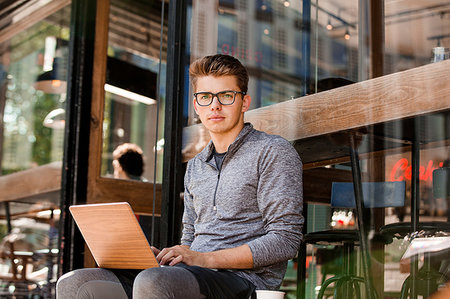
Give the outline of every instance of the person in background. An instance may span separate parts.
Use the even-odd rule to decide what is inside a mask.
[[[142,176],[144,169],[145,164],[144,163],[143,152],[141,148],[137,145],[132,143],[124,143],[116,147],[116,148],[113,152],[113,161],[112,163],[114,171],[114,178],[135,180],[146,181]]]
[[[143,270],[134,276],[128,275],[127,280],[116,272],[106,269],[81,269],[66,274],[59,279],[57,287],[57,298],[172,298],[248,298],[255,295],[255,289],[276,290],[280,287],[287,268],[288,261],[296,256],[302,239],[303,215],[302,161],[292,145],[280,136],[266,134],[253,128],[252,124],[244,122],[244,113],[250,108],[251,98],[247,93],[249,76],[245,67],[235,57],[219,54],[198,59],[189,68],[194,91],[193,104],[201,121],[211,136],[211,140],[203,150],[188,162],[185,177],[183,229],[181,244],[160,250],[152,247],[160,264],[166,266]]]

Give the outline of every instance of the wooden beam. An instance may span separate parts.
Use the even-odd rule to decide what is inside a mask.
[[[7,40],[11,38],[17,34],[29,28],[38,22],[51,15],[57,11],[70,4],[72,2],[69,0],[53,0],[48,3],[36,8],[29,14],[24,14],[24,17],[16,22],[14,22],[6,28],[0,31],[0,44]]]
[[[3,190],[0,194],[0,202],[9,201],[35,196],[38,194],[42,194],[60,190],[61,186],[62,165],[60,161],[51,163],[8,175],[0,176],[0,190]]]
[[[245,120],[251,122],[256,128],[271,134],[278,134],[290,141],[302,139],[366,126],[450,109],[450,59],[441,62],[435,63],[380,77],[327,91],[252,110],[246,113]],[[210,138],[202,124],[186,127],[183,134],[188,137],[188,141],[183,149],[183,160],[187,161],[200,151]]]

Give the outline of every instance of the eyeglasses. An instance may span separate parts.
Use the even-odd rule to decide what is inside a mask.
[[[194,93],[194,96],[198,105],[201,106],[209,106],[212,102],[215,96],[216,97],[217,97],[220,104],[223,105],[231,105],[233,104],[235,100],[236,94],[242,94],[243,96],[246,95],[246,92],[228,90],[226,91],[222,91],[217,93],[207,92],[202,92]]]

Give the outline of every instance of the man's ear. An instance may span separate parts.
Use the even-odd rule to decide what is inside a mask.
[[[118,160],[113,160],[112,163],[114,168],[121,168],[121,166]]]
[[[193,105],[194,109],[198,116],[197,108],[197,104],[194,96],[193,101]]]
[[[251,102],[251,96],[249,95],[245,95],[243,98],[242,112],[245,112],[249,110]]]

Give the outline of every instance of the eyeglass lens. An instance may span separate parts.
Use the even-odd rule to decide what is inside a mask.
[[[215,96],[216,98],[216,95],[219,101],[222,105],[230,105],[234,103],[235,97],[237,92],[235,91],[223,91],[215,94],[210,92],[200,92],[195,94],[196,96],[197,103],[202,106],[207,106],[211,104]]]

